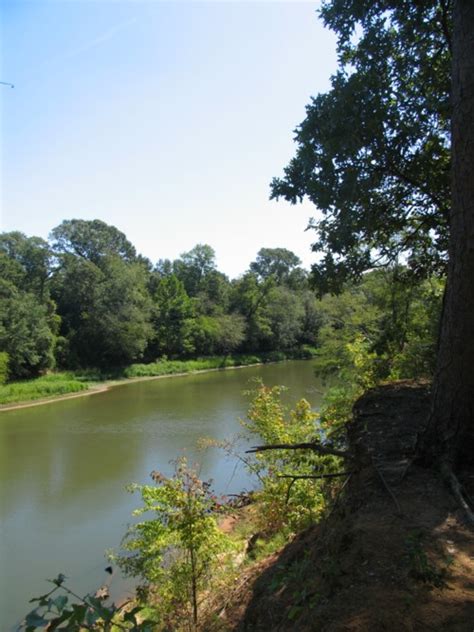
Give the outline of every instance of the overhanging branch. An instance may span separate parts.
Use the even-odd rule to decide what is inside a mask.
[[[253,453],[271,450],[283,449],[290,450],[297,450],[301,449],[311,450],[323,455],[334,456],[347,459],[351,458],[350,452],[348,452],[326,447],[314,442],[306,442],[308,443],[290,444],[278,444],[255,446],[245,452],[247,453]]]

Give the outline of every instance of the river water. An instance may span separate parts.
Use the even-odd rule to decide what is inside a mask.
[[[0,632],[9,632],[30,608],[27,600],[49,591],[50,585],[44,579],[56,577],[61,571],[69,578],[67,583],[81,595],[93,590],[105,581],[106,550],[119,545],[139,499],[124,490],[129,482],[150,483],[149,474],[154,469],[170,475],[173,471],[172,459],[184,454],[192,462],[201,463],[201,478],[213,478],[216,493],[233,493],[252,488],[254,483],[243,469],[227,459],[219,450],[199,451],[195,444],[200,437],[223,439],[240,432],[238,419],[244,417],[250,400],[242,392],[251,388],[253,378],[261,378],[267,385],[284,384],[289,388],[284,397],[291,404],[303,396],[317,409],[320,402],[322,385],[315,379],[311,361],[293,361],[284,363],[123,384],[103,393],[30,408],[0,412]],[[123,597],[131,590],[131,583],[114,573],[111,587],[113,595]]]

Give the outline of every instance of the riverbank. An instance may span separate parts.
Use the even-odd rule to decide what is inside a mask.
[[[190,360],[170,360],[164,359],[148,364],[135,364],[118,371],[108,372],[97,370],[57,372],[31,380],[16,382],[0,386],[0,412],[42,405],[74,398],[97,394],[119,385],[154,379],[185,376],[190,374],[241,368],[291,359],[310,359],[314,354],[314,350],[305,348],[287,354],[280,352],[255,355],[215,356]]]

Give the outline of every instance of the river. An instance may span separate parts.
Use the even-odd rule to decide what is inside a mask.
[[[291,404],[305,396],[316,409],[321,399],[321,386],[315,378],[311,361],[293,361],[276,364],[124,384],[94,395],[0,413],[0,631],[8,632],[31,607],[27,600],[48,591],[50,586],[45,580],[64,572],[70,586],[81,594],[96,589],[105,579],[106,549],[118,546],[139,498],[124,491],[129,482],[149,483],[149,472],[157,469],[169,475],[174,470],[170,460],[183,453],[192,462],[200,461],[202,478],[213,478],[216,493],[233,493],[253,487],[253,482],[244,470],[230,461],[218,450],[198,452],[196,441],[203,436],[222,440],[240,431],[238,419],[245,416],[249,400],[242,392],[251,388],[251,380],[259,377],[268,385],[283,384],[287,386],[286,401]],[[112,576],[112,594],[123,596],[131,589],[131,584],[117,575]]]

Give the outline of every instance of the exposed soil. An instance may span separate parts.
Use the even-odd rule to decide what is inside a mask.
[[[357,403],[349,435],[354,458],[353,472],[332,512],[325,521],[297,537],[280,552],[245,570],[220,610],[215,629],[244,632],[311,631],[331,632],[346,631],[439,631],[474,632],[474,530],[466,521],[464,514],[436,472],[416,466],[413,462],[418,434],[422,432],[428,416],[428,387],[422,384],[400,383],[375,389]]]

